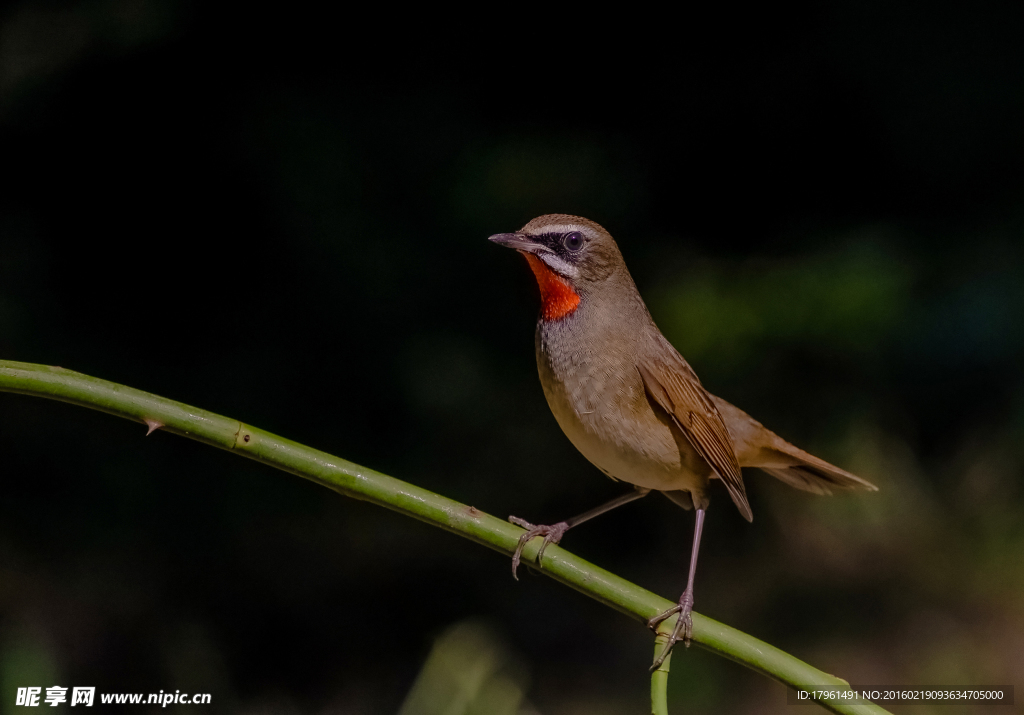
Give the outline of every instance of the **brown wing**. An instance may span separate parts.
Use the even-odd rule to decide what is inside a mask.
[[[700,456],[706,460],[726,486],[733,501],[741,513],[748,521],[752,521],[752,513],[747,499],[739,465],[728,430],[711,397],[703,388],[692,369],[680,358],[670,366],[660,361],[649,361],[637,364],[637,368],[650,395],[672,418],[681,431]]]

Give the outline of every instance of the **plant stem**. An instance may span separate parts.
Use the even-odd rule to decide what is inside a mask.
[[[353,498],[368,501],[451,531],[510,556],[523,529],[481,511],[410,484],[234,420],[155,395],[57,367],[0,360],[0,390],[63,401],[151,425],[158,422],[160,429],[227,450],[310,480]],[[827,674],[762,641],[694,612],[692,642],[765,674],[790,687],[807,690],[824,687],[848,687],[846,682]],[[674,603],[589,563],[556,546],[547,547],[542,573],[644,623]],[[883,709],[865,700],[829,700],[820,704],[839,713],[886,713]],[[523,563],[533,563],[542,540],[536,538],[523,552]],[[664,625],[669,629],[675,622],[670,618]]]
[[[652,715],[668,715],[667,696],[667,685],[672,653],[669,653],[659,667],[651,673],[651,693]],[[655,639],[655,646],[654,655],[655,659],[660,656],[668,642],[671,629],[660,626]]]

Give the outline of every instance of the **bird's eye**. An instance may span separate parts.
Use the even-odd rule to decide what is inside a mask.
[[[574,231],[566,234],[563,240],[563,245],[570,251],[575,252],[580,250],[584,244],[584,238],[581,232]]]

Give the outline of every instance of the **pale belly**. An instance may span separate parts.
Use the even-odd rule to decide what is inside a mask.
[[[615,371],[614,375],[581,365],[563,380],[557,380],[546,360],[538,360],[541,380],[550,409],[567,437],[584,456],[608,476],[641,487],[662,491],[683,490],[699,494],[704,494],[711,470],[663,413],[659,416],[649,402],[638,372],[633,380],[630,371]]]

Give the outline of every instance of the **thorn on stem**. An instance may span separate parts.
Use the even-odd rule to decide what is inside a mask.
[[[148,427],[149,428],[146,434],[147,437],[154,431],[163,427],[164,423],[160,422],[160,421],[147,418],[143,420]]]

